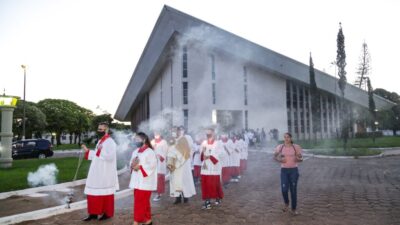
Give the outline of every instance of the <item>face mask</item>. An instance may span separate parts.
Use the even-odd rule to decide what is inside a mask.
[[[171,135],[172,137],[176,138],[177,137],[177,133],[176,132],[172,132]]]
[[[160,135],[155,135],[155,139],[159,140],[161,137]]]
[[[102,138],[105,134],[105,131],[97,131],[97,134],[98,138]]]
[[[144,143],[142,141],[138,141],[133,144],[138,148],[142,147]]]

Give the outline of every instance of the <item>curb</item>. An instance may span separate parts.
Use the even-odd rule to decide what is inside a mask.
[[[377,155],[365,156],[337,156],[321,155],[317,155],[309,153],[304,153],[303,155],[311,158],[315,158],[332,159],[367,159],[380,158],[385,157],[396,156],[400,155],[400,151],[399,153],[393,152],[384,152],[382,153]],[[273,152],[262,150],[250,150],[250,149],[247,151],[252,152],[256,152],[260,153],[273,154]],[[306,150],[307,152],[307,148],[302,150]]]
[[[48,191],[55,191],[69,187],[74,187],[80,185],[82,185],[86,183],[86,179],[82,179],[80,180],[79,180],[63,183],[52,185],[38,187],[25,189],[21,190],[6,192],[0,193],[0,200],[5,199],[14,195],[18,195],[19,196],[23,195],[27,195],[39,192]],[[120,175],[125,172],[129,170],[126,166],[120,170],[118,170],[118,175]]]
[[[322,155],[306,154],[303,155],[316,158],[339,159],[366,159],[381,158],[385,157],[396,156],[400,155],[400,153],[387,153],[383,152],[383,153],[377,155],[365,156],[332,156]]]
[[[78,210],[86,208],[87,204],[87,200],[81,200],[83,201],[75,202],[70,204],[70,208],[68,209],[65,204],[59,206],[43,209],[15,215],[0,218],[0,224],[13,224],[31,220],[35,220],[42,219],[61,214],[66,213],[72,212]],[[133,193],[132,189],[125,189],[115,194],[115,199],[120,199],[132,195]]]

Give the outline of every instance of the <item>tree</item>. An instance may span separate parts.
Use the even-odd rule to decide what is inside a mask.
[[[113,122],[115,123],[112,123],[110,127],[111,129],[120,130],[130,130],[131,126],[129,125],[127,125],[123,123]]]
[[[397,93],[393,92],[390,92],[384,89],[378,88],[374,90],[375,94],[380,96],[393,102],[397,104],[396,105],[390,109],[386,110],[378,111],[377,113],[377,117],[380,122],[379,127],[381,129],[389,129],[393,131],[393,135],[396,135],[398,129],[399,131],[400,129],[400,97]]]
[[[76,124],[72,127],[69,129],[70,133],[70,142],[72,142],[72,134],[75,134],[74,144],[76,144],[80,145],[81,143],[81,134],[89,130],[90,130],[91,124],[91,120],[93,119],[94,115],[92,111],[82,107],[78,107],[78,110],[77,110],[75,115],[76,119]]]
[[[359,75],[356,80],[354,84],[360,88],[364,87],[365,90],[366,82],[366,80],[370,71],[370,62],[371,58],[369,52],[367,44],[364,42],[362,46],[362,51],[360,57],[360,61],[359,65],[357,69],[357,74]]]
[[[375,102],[373,96],[373,90],[370,79],[368,77],[367,82],[368,89],[369,103],[369,110],[371,118],[370,120],[370,124],[373,131],[372,136],[374,144],[375,142],[375,136],[376,124],[375,126],[376,118],[376,109]]]
[[[111,115],[112,114],[107,113],[105,114],[97,115],[92,118],[91,125],[91,129],[94,131],[96,131],[99,123],[102,122],[106,122],[108,123],[110,128],[112,129],[119,130],[128,130],[130,129],[130,125],[127,125],[123,123],[113,122],[114,120]]]
[[[105,113],[107,114],[103,114],[94,116],[91,122],[91,129],[94,131],[96,131],[99,123],[102,122],[106,122],[111,126],[112,123],[114,119],[111,116],[111,114]]]
[[[38,102],[39,109],[40,108],[46,116],[47,120],[47,130],[51,132],[56,132],[56,137],[57,145],[61,145],[61,135],[63,132],[70,131],[77,125],[78,121],[78,116],[81,109],[76,103],[67,100],[57,99],[45,99]]]
[[[338,83],[341,94],[341,101],[340,105],[341,117],[341,134],[343,142],[343,148],[346,149],[347,145],[349,130],[348,106],[345,102],[345,97],[344,99],[345,91],[346,84],[347,82],[345,66],[346,68],[346,60],[345,45],[344,43],[345,39],[342,28],[341,24],[340,22],[340,26],[339,31],[337,37],[337,55],[336,62],[338,69],[338,73],[339,79]]]
[[[312,118],[313,124],[312,131],[314,134],[314,140],[316,143],[317,138],[317,134],[320,130],[320,96],[316,82],[315,78],[315,74],[313,61],[312,59],[311,52],[310,55],[309,71],[310,79],[310,90],[311,106]]]
[[[395,92],[390,92],[386,90],[381,88],[378,88],[374,90],[374,92],[375,94],[380,96],[393,102],[397,104],[400,104],[400,96]]]
[[[44,131],[47,125],[46,118],[45,114],[39,109],[35,103],[31,102],[25,102],[25,108],[26,112],[25,117],[26,118],[25,123],[26,124],[25,135],[27,139],[34,137],[41,137],[42,132]],[[13,133],[18,136],[18,140],[22,137],[23,115],[23,100],[17,101],[17,107],[14,112],[13,117]]]

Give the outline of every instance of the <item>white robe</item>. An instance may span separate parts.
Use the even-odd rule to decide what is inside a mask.
[[[221,140],[220,143],[221,146],[220,151],[221,151],[220,155],[221,159],[221,166],[224,167],[230,167],[231,165],[231,156],[233,153],[234,149],[233,142],[230,140],[229,139],[226,143]]]
[[[117,145],[111,137],[108,137],[102,144],[98,143],[96,146],[95,150],[89,151],[88,160],[92,160],[89,170],[84,191],[85,195],[92,195],[97,196],[110,195],[115,194],[116,191],[119,190],[119,186],[117,170],[117,160],[116,149]],[[99,156],[96,156],[97,149],[101,147],[101,152]]]
[[[157,171],[158,169],[158,174],[164,174],[165,176],[167,169],[167,165],[166,163],[167,159],[168,143],[164,140],[162,140],[158,143],[155,142],[155,140],[152,140],[151,143],[157,156],[158,162]]]
[[[242,146],[241,150],[242,148],[240,159],[243,160],[247,160],[248,156],[248,144],[247,146],[246,141],[244,141],[241,139],[238,141],[240,142]]]
[[[131,179],[129,185],[130,189],[135,189],[153,191],[157,190],[157,160],[155,152],[152,149],[148,148],[141,153],[140,154],[137,148],[133,153],[129,164],[132,164],[133,160],[137,157],[139,161],[139,164],[142,168],[137,171],[132,170]],[[145,172],[145,176],[144,173],[142,173]]]
[[[219,141],[215,141],[211,144],[208,144],[208,140],[204,140],[201,146],[201,150],[203,157],[201,172],[201,175],[221,175],[222,171],[221,157],[222,149],[222,145]],[[210,157],[210,158],[205,160],[204,157]],[[215,160],[216,160],[214,164],[213,159]],[[206,150],[203,152],[204,148]],[[213,158],[212,160],[211,158],[212,156]]]
[[[231,167],[240,167],[240,160],[242,147],[242,143],[238,140],[234,141],[236,142],[232,142],[232,145],[234,150],[231,155],[230,159],[230,163]]]
[[[196,166],[201,166],[202,164],[201,158],[200,145],[195,144],[194,148],[195,150],[194,149],[194,154],[192,158],[193,158],[193,165]]]
[[[191,170],[191,162],[190,158],[185,160],[183,156],[174,146],[170,146],[167,157],[169,161],[174,161],[175,170],[170,173],[170,197],[179,197],[183,191],[183,196],[186,198],[191,197],[196,194],[193,178]]]

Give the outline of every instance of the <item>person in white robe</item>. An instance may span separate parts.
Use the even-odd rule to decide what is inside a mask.
[[[174,204],[182,203],[182,198],[184,203],[187,203],[190,197],[194,196],[196,193],[192,174],[191,165],[191,150],[188,142],[185,136],[179,134],[179,129],[173,129],[172,133],[172,137],[169,141],[170,146],[168,150],[167,157],[167,167],[170,172],[170,196],[175,198]]]
[[[168,145],[167,141],[163,139],[159,131],[155,131],[154,134],[154,138],[151,142],[152,145],[157,157],[157,169],[158,173],[157,178],[157,194],[153,199],[153,201],[158,201],[162,198],[161,197],[165,192],[165,178],[167,170],[167,163],[166,165],[167,157]]]
[[[151,206],[150,201],[151,193],[157,189],[157,157],[155,152],[152,148],[151,142],[146,134],[142,132],[140,132],[135,135],[135,144],[137,148],[133,153],[130,161],[131,175],[131,179],[129,185],[130,188],[134,190],[133,205],[133,215],[134,225],[145,224],[152,224],[151,210]]]
[[[85,153],[85,159],[92,161],[89,170],[84,191],[87,196],[87,202],[88,216],[82,220],[84,221],[89,221],[93,219],[105,220],[114,216],[114,195],[117,190],[119,190],[119,185],[117,171],[117,146],[114,140],[110,136],[108,132],[109,128],[107,123],[102,122],[98,126],[97,134],[99,138],[99,140],[94,150],[89,150],[85,144],[81,146]]]

